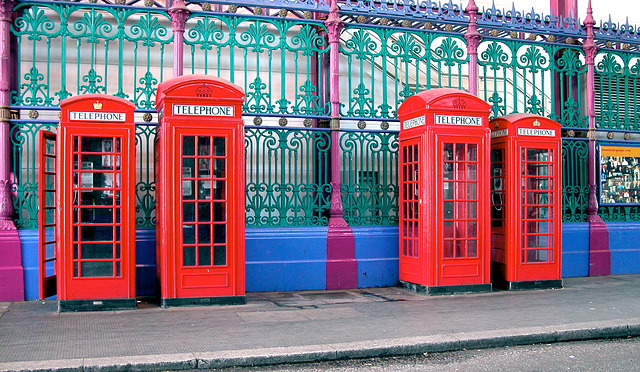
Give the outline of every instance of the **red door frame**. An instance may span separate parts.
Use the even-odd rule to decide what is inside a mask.
[[[62,303],[67,300],[68,310],[81,310],[94,308],[81,305],[76,309],[73,300],[116,299],[127,299],[118,306],[111,302],[107,305],[100,301],[88,301],[99,310],[110,308],[135,308],[135,153],[135,129],[133,121],[134,106],[131,102],[115,97],[93,94],[66,99],[61,102],[61,122],[59,127],[57,168],[58,172],[57,183],[58,194],[57,235],[59,240],[57,265],[58,281],[58,299],[62,300],[59,309],[64,312]],[[121,138],[121,145],[119,152],[112,141],[112,148],[103,150],[104,152],[120,156],[120,172],[114,162],[113,170],[113,217],[117,216],[116,192],[120,191],[120,258],[113,252],[113,262],[120,261],[120,275],[89,277],[77,277],[74,271],[74,261],[80,268],[81,253],[74,255],[74,228],[84,225],[79,216],[80,208],[75,212],[78,222],[74,222],[74,191],[82,189],[81,179],[77,180],[77,187],[74,187],[74,171],[81,171],[81,147],[74,151],[74,138],[100,138],[103,137]],[[116,122],[101,120],[94,114],[110,114],[116,112],[124,120]],[[73,114],[79,112],[88,113],[83,116],[94,120],[80,120]],[[120,187],[116,187],[116,173],[120,174]],[[82,202],[77,198],[77,205]],[[115,219],[112,224],[117,225]]]
[[[217,304],[245,304],[245,233],[244,200],[245,196],[244,173],[244,128],[241,114],[244,92],[237,86],[222,79],[201,75],[176,77],[159,85],[156,106],[161,118],[159,125],[156,148],[157,211],[157,229],[158,261],[162,306],[204,305]],[[227,214],[226,218],[227,260],[224,266],[182,267],[183,240],[182,169],[182,139],[183,135],[218,137],[223,136],[227,138],[226,185]],[[226,115],[219,115],[218,107],[223,107]]]
[[[560,124],[550,119],[530,114],[512,114],[493,119],[490,124],[492,131],[492,149],[504,149],[505,202],[504,227],[504,263],[492,262],[494,272],[492,274],[494,281],[503,285],[508,289],[553,288],[562,287],[561,276],[562,182],[562,157],[561,128]],[[551,258],[548,262],[523,262],[523,245],[526,232],[522,225],[525,221],[522,210],[523,206],[522,196],[523,164],[522,153],[523,149],[547,149],[553,152],[553,160],[547,163],[554,169],[546,178],[550,180],[553,186],[549,188],[550,201],[548,204],[552,210],[553,218],[549,218],[548,228],[553,231],[549,235]]]
[[[44,299],[56,295],[57,291],[56,258],[57,251],[56,226],[56,215],[57,183],[54,179],[58,176],[56,171],[57,163],[57,134],[47,131],[39,131],[39,149],[38,198],[39,207],[38,220],[39,248],[39,298]],[[50,154],[47,149],[47,141],[53,142],[53,154]],[[53,198],[53,203],[47,203],[48,199],[47,194],[52,194]],[[53,185],[49,186],[46,179],[54,177]],[[48,166],[53,161],[53,171],[50,170]],[[47,234],[47,229],[51,229],[52,237]],[[53,274],[49,274],[51,269],[53,269]],[[52,220],[47,219],[52,216]]]

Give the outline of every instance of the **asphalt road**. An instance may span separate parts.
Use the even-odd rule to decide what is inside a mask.
[[[622,371],[640,371],[640,338],[630,338],[628,339],[614,339],[509,347],[411,356],[339,361],[320,363],[298,364],[243,368],[231,368],[214,371],[246,371],[257,372],[268,371],[343,372],[368,371],[402,372],[415,371],[468,371],[472,372],[519,371],[579,371],[583,372]]]

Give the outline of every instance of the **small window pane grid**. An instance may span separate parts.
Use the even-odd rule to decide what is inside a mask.
[[[473,258],[478,257],[478,216],[477,212],[478,200],[478,145],[463,143],[443,143],[442,153],[443,161],[444,215],[443,246],[444,258]]]
[[[419,195],[419,169],[418,152],[419,143],[402,147],[402,165],[403,174],[402,185],[403,191],[402,208],[403,218],[401,219],[402,229],[402,239],[403,243],[402,252],[403,256],[408,257],[419,257]]]
[[[106,137],[74,136],[72,153],[73,161],[73,178],[72,193],[73,219],[72,223],[73,237],[73,277],[79,278],[102,277],[122,277],[122,257],[121,253],[122,237],[121,205],[122,187],[122,137]]]
[[[227,150],[226,137],[198,136],[182,136],[182,173],[181,177],[182,233],[183,240],[182,253],[182,267],[200,267],[223,266],[227,265],[227,201],[226,196],[227,174]]]
[[[491,242],[492,249],[495,249],[504,251],[505,235],[505,196],[505,170],[504,157],[505,149],[491,149],[491,163],[490,186],[491,196],[490,200],[491,210],[491,233],[492,237]]]
[[[55,275],[56,247],[57,241],[55,230],[56,222],[55,217],[56,207],[56,187],[55,183],[56,171],[56,143],[55,139],[43,137],[44,142],[43,147],[43,161],[41,165],[44,167],[43,174],[43,194],[44,198],[43,203],[43,207],[40,213],[44,213],[42,221],[44,230],[44,237],[43,244],[44,246],[42,263],[45,269],[45,277]]]
[[[553,202],[554,198],[553,171],[554,154],[552,149],[542,149],[522,148],[521,186],[522,194],[522,242],[521,246],[522,250],[521,263],[548,263],[553,262]]]

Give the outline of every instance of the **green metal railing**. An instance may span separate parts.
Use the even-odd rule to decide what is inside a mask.
[[[586,128],[587,124],[584,105],[584,80],[587,76],[582,49],[562,46],[520,42],[505,40],[485,40],[479,47],[480,84],[479,88],[480,96],[492,106],[492,118],[512,113],[524,112],[548,117],[559,122],[563,127]]]
[[[342,185],[341,190],[345,220],[352,226],[369,225],[394,225],[398,223],[398,133],[386,132],[361,132],[349,131],[341,134],[340,141],[340,146],[342,161]]]
[[[90,93],[105,93],[128,99],[137,106],[137,118],[154,112],[157,84],[172,76],[173,28],[166,8],[104,4],[39,1],[18,3],[11,34],[16,39],[17,77],[11,96],[11,108],[16,113],[11,122],[13,191],[17,225],[21,229],[37,228],[37,131],[55,130],[60,101],[69,96]],[[329,118],[329,91],[327,29],[321,20],[195,11],[188,18],[185,31],[185,73],[204,73],[225,78],[241,86],[247,92],[243,112],[267,117],[289,117],[295,120]],[[395,120],[398,107],[409,95],[431,88],[444,87],[467,89],[469,61],[462,27],[416,28],[347,22],[340,36],[340,117],[382,121]],[[328,131],[297,128],[282,129],[247,127],[246,132],[247,179],[246,198],[247,226],[322,226],[328,224],[330,164],[329,160],[330,136]],[[547,116],[560,122],[565,129],[586,129],[586,70],[584,53],[579,45],[485,36],[479,48],[479,95],[493,106],[492,117],[519,111]],[[391,132],[343,131],[340,136],[342,183],[341,191],[345,218],[351,225],[395,225],[398,219],[397,134]],[[640,55],[630,51],[602,49],[596,59],[596,108],[598,129],[640,131]],[[563,222],[586,222],[587,194],[586,168],[587,150],[585,141],[564,139],[563,144]],[[155,227],[154,125],[141,124],[136,126],[137,152],[137,188],[136,221],[138,229]],[[633,206],[601,206],[600,214],[606,221],[640,221],[640,208]]]
[[[345,69],[346,78],[341,81],[341,115],[346,117],[367,118],[395,118],[398,107],[408,97],[420,91],[438,87],[465,88],[468,58],[466,52],[466,42],[462,35],[447,35],[422,31],[407,31],[388,28],[376,28],[347,24],[341,36],[340,53],[346,57]]]
[[[289,130],[261,128],[245,128],[245,139],[246,166],[245,170],[246,188],[246,227],[263,226],[323,226],[328,224],[329,197],[331,192],[329,176],[329,163],[330,135],[328,131],[312,130]]]
[[[328,101],[322,97],[319,87],[324,83],[328,83],[328,76],[323,76],[321,65],[328,52],[328,44],[322,35],[326,30],[322,22],[273,18],[269,19],[219,15],[213,16],[197,14],[188,20],[185,32],[185,44],[189,49],[191,57],[185,67],[192,73],[202,73],[222,77],[243,87],[247,97],[243,107],[243,113],[266,114],[328,116]]]
[[[587,222],[588,195],[589,191],[587,175],[587,164],[588,148],[587,141],[573,140],[563,139],[562,144],[562,218],[563,222]]]

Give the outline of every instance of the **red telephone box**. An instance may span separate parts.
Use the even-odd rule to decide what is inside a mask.
[[[489,180],[487,176],[489,168],[490,132],[488,128],[490,106],[479,98],[458,90],[442,88],[429,90],[407,98],[398,111],[401,127],[399,136],[400,148],[400,184],[399,279],[405,288],[432,294],[490,291],[489,238],[488,204],[489,190]]]
[[[156,103],[160,118],[156,142],[157,224],[158,263],[161,292],[161,306],[207,305],[216,304],[245,304],[245,300],[244,171],[244,131],[241,110],[245,95],[240,87],[218,78],[192,75],[171,79],[159,85]]]
[[[89,94],[66,99],[61,102],[61,118],[57,137],[58,155],[55,159],[57,171],[55,193],[58,205],[56,222],[57,254],[56,260],[58,309],[62,311],[136,309],[135,288],[135,145],[134,104],[121,98],[96,94]],[[40,163],[42,169],[50,168],[44,163]]]
[[[511,290],[542,288],[562,288],[561,271],[561,169],[562,153],[560,124],[547,118],[529,114],[513,114],[494,119],[490,123],[492,140],[491,147],[491,238],[492,284]]]

